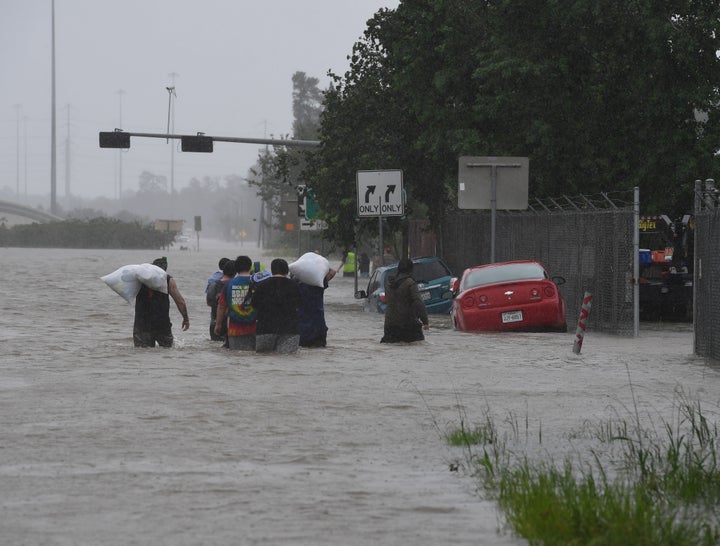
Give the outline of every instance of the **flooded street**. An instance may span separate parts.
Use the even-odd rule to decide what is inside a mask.
[[[464,334],[451,330],[448,317],[433,317],[424,343],[381,346],[382,316],[364,312],[353,296],[353,279],[335,277],[326,293],[327,349],[302,349],[294,356],[230,353],[208,339],[209,310],[203,297],[206,281],[220,257],[247,254],[268,264],[274,256],[214,243],[197,252],[16,249],[0,249],[0,411],[3,422],[0,434],[0,535],[4,544],[170,544],[174,545],[219,544],[485,544],[516,545],[526,543],[504,531],[496,505],[477,495],[475,482],[465,471],[450,472],[450,465],[463,459],[462,449],[448,447],[443,436],[463,419],[472,424],[489,411],[500,422],[511,414],[532,430],[542,429],[544,450],[562,457],[570,434],[588,422],[636,412],[656,424],[675,415],[677,391],[702,402],[704,415],[715,422],[720,414],[720,369],[692,355],[691,325],[642,326],[640,338],[623,338],[588,332],[581,355],[573,354],[574,323],[570,318],[570,334]],[[165,253],[169,268],[189,306],[190,330],[181,332],[178,310],[170,304],[176,344],[172,350],[132,348],[133,308],[98,278],[126,264],[148,262]]]

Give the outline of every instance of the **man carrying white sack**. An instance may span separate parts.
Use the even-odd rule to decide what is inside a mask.
[[[301,305],[299,309],[299,322],[300,346],[312,348],[315,347],[326,347],[327,343],[327,334],[328,328],[325,320],[324,311],[324,291],[328,287],[328,283],[336,274],[336,270],[330,269],[324,280],[324,286],[320,287],[299,283],[301,298]]]
[[[307,253],[288,266],[298,286],[301,296],[301,304],[298,310],[298,330],[300,338],[298,343],[303,347],[325,347],[327,343],[327,333],[328,329],[324,314],[324,293],[330,280],[336,275],[337,271],[331,268],[327,259],[316,251]]]
[[[133,339],[135,347],[155,347],[156,342],[160,347],[169,347],[173,345],[172,325],[169,315],[169,298],[172,298],[183,318],[182,330],[186,331],[189,327],[189,318],[185,301],[172,277],[167,275],[168,293],[163,293],[142,285],[135,299],[135,317],[133,331]],[[167,271],[167,257],[155,259],[153,264]]]

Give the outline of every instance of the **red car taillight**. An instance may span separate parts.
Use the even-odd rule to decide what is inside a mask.
[[[384,304],[388,302],[387,301],[386,295],[383,291],[379,296],[380,301]]]
[[[555,296],[556,291],[553,287],[548,285],[549,286],[545,286],[544,291],[544,293],[545,297],[551,298]]]
[[[462,307],[468,309],[476,306],[479,307],[484,307],[490,304],[488,302],[488,297],[485,295],[476,295],[475,296],[471,295],[467,295],[462,298],[461,303]]]

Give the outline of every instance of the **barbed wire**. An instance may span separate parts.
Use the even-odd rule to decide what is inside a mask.
[[[574,196],[562,195],[559,197],[548,197],[542,198],[536,197],[530,200],[528,204],[529,210],[535,212],[567,212],[578,211],[620,209],[631,208],[633,205],[633,190],[618,190],[611,192],[602,192],[598,194],[587,195],[581,194]]]

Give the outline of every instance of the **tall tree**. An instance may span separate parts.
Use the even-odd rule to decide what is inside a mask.
[[[720,134],[720,60],[720,3],[709,0],[677,0],[673,2],[586,0],[403,0],[396,11],[381,10],[371,19],[362,39],[353,47],[349,72],[336,77],[325,101],[321,138],[323,145],[307,174],[318,187],[320,206],[331,214],[331,236],[340,242],[352,237],[345,219],[354,213],[355,170],[366,168],[402,168],[412,197],[426,205],[430,219],[437,223],[454,200],[457,186],[457,158],[461,155],[517,155],[530,157],[530,193],[539,197],[621,190],[641,186],[645,211],[674,213],[691,210],[693,179],[711,176],[718,167],[717,151]]]
[[[139,177],[138,185],[140,193],[167,193],[167,177],[163,175],[157,175],[148,171],[143,171]]]
[[[305,72],[297,72],[292,75],[293,91],[293,114],[294,118],[293,127],[293,138],[303,140],[317,140],[320,127],[320,114],[322,110],[322,104],[323,96],[319,86],[319,78],[311,77],[306,76]]]
[[[259,155],[257,164],[253,170],[252,184],[258,187],[258,192],[275,219],[275,227],[283,227],[285,220],[282,215],[288,203],[297,198],[296,187],[305,183],[302,173],[305,168],[308,155],[312,152],[292,147],[274,146],[272,150],[268,149]],[[313,77],[309,77],[303,72],[297,72],[292,76],[293,88],[293,111],[294,115],[293,130],[293,138],[299,140],[315,140],[319,131],[322,106],[322,93],[319,88],[319,80]],[[290,138],[286,134],[284,138]]]
[[[445,193],[437,186],[438,167],[429,161],[423,150],[415,145],[419,128],[416,118],[407,115],[407,98],[392,85],[394,65],[392,45],[404,30],[396,23],[397,17],[393,10],[381,9],[370,21],[362,39],[354,45],[350,59],[350,70],[343,76],[333,74],[333,83],[325,98],[325,108],[322,118],[321,148],[306,173],[313,186],[328,226],[326,236],[343,246],[349,246],[355,240],[356,224],[348,221],[356,215],[356,171],[361,170],[375,170],[402,169],[404,173],[404,184],[411,201],[427,187],[435,185],[435,199],[442,204]],[[365,230],[374,233],[376,222],[365,221],[358,224],[360,236]],[[400,222],[394,217],[388,221],[390,230],[398,229]]]

